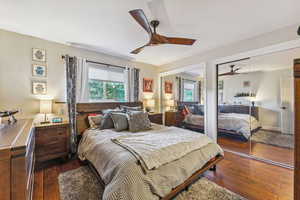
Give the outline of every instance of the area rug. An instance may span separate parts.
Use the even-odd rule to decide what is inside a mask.
[[[58,179],[59,183],[60,194],[61,200],[101,200],[104,189],[103,185],[101,183],[87,166],[85,166],[77,169],[65,172],[60,174]],[[246,200],[242,197],[222,187],[221,187],[205,178],[201,178],[188,188],[188,190],[182,192],[173,200]]]
[[[251,137],[251,141],[277,146],[287,148],[293,149],[294,147],[294,135],[285,134],[274,132],[267,131],[263,130],[261,130],[257,132]]]

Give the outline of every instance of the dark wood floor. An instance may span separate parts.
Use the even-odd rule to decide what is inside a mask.
[[[205,176],[218,184],[251,200],[293,200],[293,171],[283,168],[248,159],[229,153],[225,153],[225,159],[219,163],[216,172],[206,172]],[[73,160],[62,164],[58,163],[53,163],[46,168],[35,172],[34,200],[59,200],[59,194],[58,177],[59,173],[78,168],[82,164],[77,160]]]
[[[229,138],[223,137],[219,137],[218,139],[218,143],[221,147],[226,149],[243,153],[250,155],[253,155],[259,158],[269,159],[270,160],[294,166],[294,150],[292,149],[278,147],[276,146],[259,143],[253,142],[247,141],[249,142],[244,142],[237,140]]]

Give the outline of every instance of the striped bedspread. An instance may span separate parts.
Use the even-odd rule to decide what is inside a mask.
[[[222,149],[215,143],[210,143],[197,150],[193,151],[178,159],[163,165],[154,170],[149,170],[142,168],[137,158],[129,151],[119,145],[115,144],[112,139],[123,136],[135,134],[137,133],[123,132],[117,132],[108,128],[107,130],[87,130],[83,135],[78,148],[78,154],[81,160],[89,160],[94,166],[105,184],[105,188],[103,198],[105,200],[117,200],[121,199],[126,200],[137,200],[158,199],[167,195],[174,188],[183,182],[199,169],[203,167],[209,160],[219,154],[223,154]],[[158,131],[166,131],[166,127],[158,125],[153,125],[153,129],[143,133],[154,134]],[[179,132],[182,129],[176,128]]]
[[[210,138],[204,135],[200,134],[184,129],[179,129],[175,127],[167,127],[163,129],[156,131],[152,131],[151,134],[145,132],[126,135],[111,139],[114,143],[118,144],[126,149],[136,156],[139,161],[141,162],[143,167],[149,170],[157,168],[172,161],[176,160],[193,151],[199,149],[204,146],[213,142]]]

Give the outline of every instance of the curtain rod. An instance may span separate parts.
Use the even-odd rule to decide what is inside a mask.
[[[86,60],[86,62],[95,64],[99,64],[108,66],[122,68],[122,69],[126,69],[126,67],[122,66],[116,65],[105,63],[99,62],[88,60]],[[66,56],[62,55],[62,59],[65,59],[65,57]]]

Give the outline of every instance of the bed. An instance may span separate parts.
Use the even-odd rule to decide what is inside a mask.
[[[104,199],[114,200],[117,199],[171,199],[193,182],[198,179],[201,174],[207,170],[215,166],[223,157],[223,150],[206,136],[187,130],[174,127],[170,127],[154,124],[152,129],[147,131],[136,133],[132,133],[128,131],[117,132],[113,129],[97,130],[88,129],[86,116],[90,113],[100,112],[101,109],[114,108],[120,105],[135,106],[143,104],[139,102],[133,103],[113,103],[77,104],[77,110],[78,114],[77,123],[78,130],[82,135],[78,149],[79,158],[83,160],[87,160],[105,185]],[[173,139],[184,135],[197,138],[203,142],[203,146],[180,156],[179,159],[171,160],[160,165],[153,164],[154,168],[148,168],[143,166],[144,161],[148,167],[147,159],[142,159],[136,155],[142,156],[142,154],[136,154],[123,146],[115,142],[115,140],[124,141],[129,138],[129,142],[133,138],[138,137],[139,142],[144,137],[149,139],[163,137],[168,138],[173,134],[177,137],[166,139],[170,144]],[[181,144],[175,142],[176,150],[168,152],[176,155],[182,153],[186,147],[180,148]],[[162,147],[161,153],[166,159],[170,158],[164,154],[170,150],[164,151]],[[146,153],[148,149],[142,144],[142,150],[146,149]],[[190,148],[194,145],[189,144]],[[149,160],[153,160],[152,156]]]
[[[241,105],[219,105],[218,110],[219,108],[218,121],[218,135],[221,136],[231,137],[245,141],[248,141],[252,134],[258,131],[261,127],[259,122],[258,109],[257,107],[252,107]],[[191,114],[187,115],[183,121],[182,124],[183,127],[189,129],[201,132],[203,132],[204,128],[204,106],[199,104],[196,102],[178,102],[178,110],[180,113],[184,106],[187,106],[191,112]],[[251,110],[251,114],[249,114],[250,108]]]

